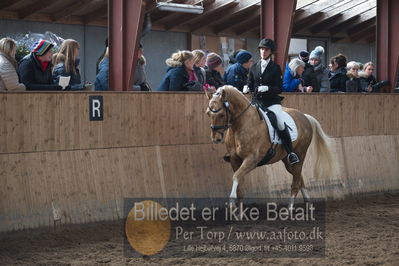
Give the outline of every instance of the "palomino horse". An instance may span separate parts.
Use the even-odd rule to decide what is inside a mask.
[[[232,86],[223,86],[217,90],[215,94],[206,93],[210,101],[206,112],[212,121],[211,126],[212,131],[211,138],[214,143],[221,143],[225,142],[229,156],[230,154],[230,162],[234,172],[232,190],[230,196],[230,201],[235,202],[237,198],[242,198],[243,196],[240,186],[246,174],[256,168],[258,164],[263,158],[271,146],[270,138],[264,121],[260,119],[257,109],[250,102],[242,93]],[[289,207],[293,207],[294,200],[300,189],[305,201],[309,201],[309,197],[305,187],[302,172],[303,163],[308,149],[313,139],[316,145],[317,157],[315,168],[315,176],[321,176],[331,175],[332,171],[332,156],[328,142],[329,137],[325,134],[317,120],[313,117],[309,115],[303,114],[297,110],[293,109],[284,108],[293,118],[296,124],[298,131],[298,136],[297,140],[293,142],[293,147],[301,162],[291,165],[287,159],[287,154],[282,145],[277,145],[275,156],[266,164],[272,164],[281,160],[283,161],[287,170],[293,177],[291,188],[291,197]]]

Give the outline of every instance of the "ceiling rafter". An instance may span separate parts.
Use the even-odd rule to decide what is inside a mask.
[[[347,2],[327,12],[322,12],[320,16],[314,21],[313,20],[313,25],[317,24],[322,23],[322,22],[333,18],[337,16],[339,16],[345,11],[364,2],[369,1],[367,0],[354,0]],[[303,26],[302,24],[302,29],[305,29],[311,27],[312,25],[308,24],[304,24]]]
[[[52,16],[52,20],[55,21],[59,21],[64,18],[72,15],[77,11],[79,11],[90,5],[92,1],[90,0],[75,0],[66,7],[61,10],[53,15]]]
[[[95,20],[103,14],[108,12],[108,4],[106,3],[107,4],[103,4],[96,9],[90,13],[84,16],[83,19],[83,23],[86,24],[87,24]]]
[[[198,25],[192,25],[192,31],[197,31],[204,28],[211,26],[226,20],[234,20],[235,18],[239,19],[240,16],[243,16],[243,13],[249,10],[257,9],[259,8],[256,4],[260,2],[260,0],[248,0],[244,1],[239,1],[238,5],[236,5],[232,7],[227,10],[223,11],[223,15],[222,13],[221,16],[215,16],[215,18],[211,20],[210,19],[204,20],[199,23],[196,24]]]
[[[349,21],[346,21],[335,26],[329,29],[329,33],[332,35],[334,35],[340,32],[343,32],[349,29],[354,27],[354,25],[359,25],[365,22],[376,18],[376,8],[374,8],[370,10],[363,13],[356,17],[355,18],[351,23],[346,23]]]
[[[329,29],[333,27],[348,21],[358,16],[363,13],[368,11],[376,7],[376,2],[374,1],[367,1],[355,6],[354,6],[339,14],[339,17],[338,17],[331,21],[332,20],[326,20],[312,27],[311,26],[311,31],[314,35],[324,30]]]
[[[246,21],[251,18],[260,16],[261,15],[261,11],[259,8],[244,16],[243,15],[244,21],[243,19],[239,20],[238,19],[233,21],[227,21],[221,24],[214,27],[213,30],[214,33],[218,34],[224,31],[229,28],[235,27],[235,26],[245,22]],[[260,21],[259,22],[260,24]]]
[[[55,2],[51,0],[37,0],[23,8],[23,10],[18,12],[18,17],[21,19],[23,19],[36,13],[48,7]]]

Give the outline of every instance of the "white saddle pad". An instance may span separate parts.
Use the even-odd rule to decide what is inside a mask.
[[[294,120],[287,112],[283,111],[283,123],[286,123],[288,127],[292,141],[296,140],[298,136],[298,131]],[[261,109],[259,109],[262,114],[263,117],[266,122],[268,129],[268,130],[270,137],[271,142],[275,144],[282,144],[282,142],[278,135],[276,130],[273,127],[267,115],[265,114],[268,112],[265,112]]]

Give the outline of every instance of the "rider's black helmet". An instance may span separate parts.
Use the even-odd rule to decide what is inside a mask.
[[[268,48],[273,52],[277,51],[276,50],[276,47],[275,42],[271,39],[266,38],[261,40],[258,46],[258,48]]]

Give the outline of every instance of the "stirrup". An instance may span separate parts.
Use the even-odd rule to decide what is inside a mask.
[[[292,152],[288,154],[288,160],[291,165],[298,163],[299,163],[299,159],[297,155],[293,152]]]

